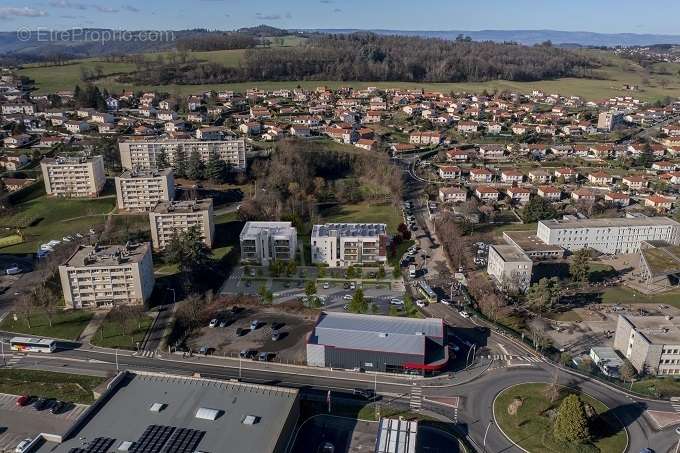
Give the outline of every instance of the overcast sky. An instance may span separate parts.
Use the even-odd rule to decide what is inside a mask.
[[[636,33],[680,34],[680,0],[648,0],[643,2],[630,0],[422,0],[155,0],[122,1],[50,0],[3,0],[0,4],[0,29],[9,30],[42,28],[61,29],[76,27],[100,27],[118,29],[170,29],[203,28],[229,30],[241,27],[265,24],[283,28],[372,28],[414,30],[544,29],[617,33],[627,32]]]

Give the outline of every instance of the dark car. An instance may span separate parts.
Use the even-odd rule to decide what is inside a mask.
[[[46,398],[39,398],[34,402],[33,407],[33,409],[37,411],[41,411],[47,409],[50,405],[50,400]]]
[[[367,400],[372,400],[375,396],[375,392],[372,390],[368,389],[354,388],[353,390],[353,394]]]
[[[246,359],[252,359],[256,357],[257,355],[257,351],[253,349],[248,349],[244,350],[241,350],[239,354],[241,358]]]
[[[52,406],[51,405],[50,412],[53,414],[59,414],[64,411],[65,407],[66,409],[66,404],[60,400],[56,400]]]

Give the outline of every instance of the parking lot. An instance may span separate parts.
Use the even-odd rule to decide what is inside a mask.
[[[250,349],[259,352],[268,352],[270,360],[294,363],[304,363],[306,356],[306,339],[314,324],[319,311],[287,307],[285,309],[278,306],[269,307],[257,305],[240,306],[238,311],[231,313],[228,309],[221,313],[215,313],[213,318],[218,320],[217,326],[213,327],[205,326],[189,339],[187,343],[193,352],[198,352],[204,347],[208,349],[213,355],[238,356],[241,351]],[[271,339],[273,330],[278,330],[280,337],[276,340]],[[251,331],[251,325],[252,321],[258,321],[257,328]]]
[[[73,422],[88,406],[71,404],[64,412],[58,414],[51,414],[48,408],[41,411],[35,411],[32,405],[21,407],[16,406],[17,395],[0,394],[0,452],[13,452],[17,444],[22,440],[29,437],[35,437],[39,432],[61,433],[67,430]]]

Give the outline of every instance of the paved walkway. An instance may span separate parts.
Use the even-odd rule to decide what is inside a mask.
[[[104,310],[99,310],[95,311],[94,315],[79,337],[78,341],[89,345],[92,339],[103,323],[110,310],[109,308]]]

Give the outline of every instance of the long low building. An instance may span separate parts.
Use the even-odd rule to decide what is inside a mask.
[[[448,352],[444,320],[435,318],[420,319],[335,312],[322,312],[307,342],[307,364],[311,366],[349,369],[360,368],[371,371],[400,373],[410,371],[429,373],[445,370],[448,362]]]
[[[130,137],[120,141],[119,146],[122,167],[126,169],[148,170],[159,168],[159,158],[163,154],[168,164],[174,167],[179,160],[187,161],[192,153],[197,152],[203,162],[207,162],[213,153],[237,170],[246,170],[246,152],[247,146],[244,139],[222,140],[201,140],[159,139],[155,137]]]
[[[60,278],[66,307],[75,309],[126,304],[138,305],[145,303],[151,295],[154,287],[154,276],[151,249],[148,243],[133,245],[100,247],[96,246],[81,246],[59,269]]]
[[[161,374],[135,371],[118,374],[100,398],[82,414],[64,434],[44,435],[46,442],[31,451],[37,453],[95,453],[118,452],[141,453],[196,453],[200,452],[285,453],[291,442],[299,416],[299,391],[296,389],[185,376]]]
[[[564,220],[545,220],[538,222],[537,235],[540,240],[549,245],[558,245],[572,252],[585,248],[590,248],[605,254],[626,254],[639,252],[641,241],[660,240],[665,241],[673,245],[680,245],[680,224],[674,220],[666,217],[638,217],[634,218],[615,218]]]

